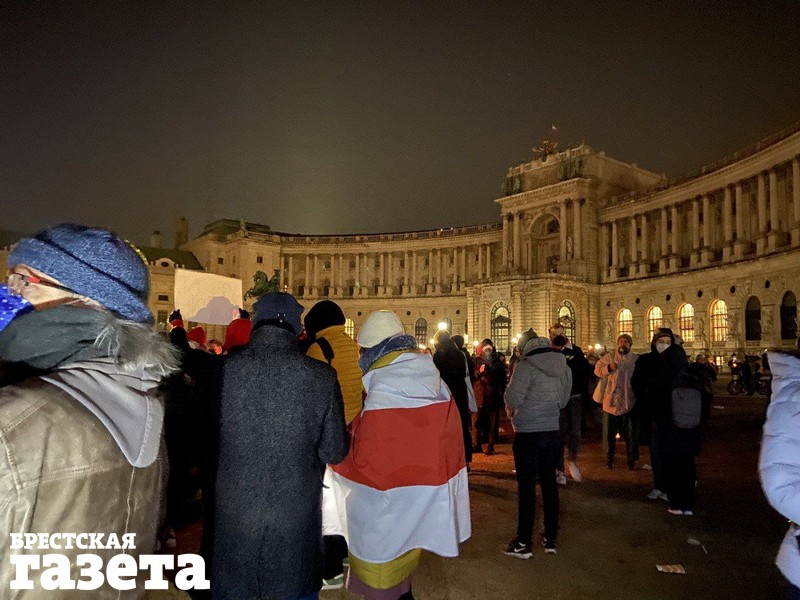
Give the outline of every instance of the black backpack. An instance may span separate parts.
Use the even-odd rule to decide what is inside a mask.
[[[686,363],[681,368],[673,382],[671,395],[672,405],[672,421],[677,428],[688,430],[695,429],[700,425],[702,416],[702,399],[701,392],[704,386],[702,374],[698,372],[696,365]]]

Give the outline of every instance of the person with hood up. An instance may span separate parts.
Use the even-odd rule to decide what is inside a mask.
[[[357,344],[344,330],[346,319],[342,309],[334,301],[324,300],[315,304],[306,315],[304,321],[305,330],[310,342],[307,352],[307,356],[331,365],[336,371],[343,398],[345,423],[349,424],[361,410],[363,401],[363,387],[361,379],[361,371],[358,365],[359,352]],[[333,473],[328,466],[325,472],[323,490],[323,539],[325,558],[323,573],[323,589],[338,589],[344,585],[344,575],[343,562],[347,557],[347,546],[341,528],[337,525],[340,521],[337,515],[345,506],[340,506],[331,490]]]
[[[661,353],[674,342],[674,335],[671,329],[662,327],[656,330],[650,344],[651,352],[640,355],[636,362],[631,382],[637,402],[636,408],[642,440],[648,442],[653,478],[653,489],[646,497],[651,500],[667,500],[667,484],[663,458],[658,445],[658,426],[655,420],[655,409],[656,397],[651,391],[658,394],[653,383],[662,368]]]
[[[505,404],[515,432],[513,450],[518,486],[518,521],[517,534],[505,551],[507,555],[527,559],[533,557],[531,548],[535,510],[535,486],[538,479],[542,494],[544,518],[544,544],[546,553],[555,554],[559,515],[559,496],[556,476],[559,454],[563,452],[559,427],[560,412],[569,401],[573,377],[563,354],[553,351],[548,337],[540,337],[530,328],[518,340],[521,356],[505,394]]]
[[[595,365],[594,373],[601,381],[597,384],[602,386],[602,405],[607,434],[607,465],[610,470],[614,466],[617,432],[625,440],[627,453],[627,465],[629,469],[634,469],[639,458],[639,447],[637,423],[632,413],[636,400],[631,384],[631,380],[638,354],[631,352],[632,338],[627,334],[620,334],[617,339],[617,350],[601,357]]]
[[[418,352],[416,338],[404,334],[403,325],[392,311],[378,311],[371,314],[360,329],[357,340],[363,352],[359,361],[366,393],[363,411],[350,424],[352,440],[348,459],[333,467],[337,492],[346,499],[346,523],[350,560],[347,589],[370,600],[412,600],[411,579],[420,559],[422,549],[447,557],[458,556],[458,545],[471,535],[469,499],[460,414],[449,389],[443,381],[431,358]]]
[[[768,407],[762,442],[759,469],[763,490],[769,502],[776,510],[790,521],[790,526],[785,536],[776,559],[776,564],[791,586],[789,597],[793,600],[800,600],[800,501],[800,351],[784,352],[770,351],[769,358],[772,375],[772,400]]]
[[[656,445],[654,454],[663,466],[663,483],[669,504],[670,514],[692,516],[694,510],[696,478],[695,456],[699,448],[700,435],[702,378],[695,365],[691,365],[682,346],[669,328],[660,328],[654,335],[651,356],[647,361],[637,362],[633,382],[635,389],[641,390],[642,397],[646,399],[646,414],[652,415],[652,436]],[[684,428],[677,423],[674,404],[674,391],[679,388],[694,388],[697,393],[697,403],[698,425],[692,428]]]
[[[126,551],[133,556],[153,553],[160,519],[160,503],[167,463],[161,436],[164,411],[156,391],[161,379],[178,367],[177,356],[168,341],[153,330],[153,318],[148,308],[149,276],[147,265],[134,248],[110,231],[65,223],[45,230],[32,237],[22,239],[10,253],[8,285],[0,285],[0,303],[5,313],[0,320],[0,350],[5,384],[0,389],[0,428],[3,432],[0,460],[0,589],[8,590],[12,576],[8,541],[12,533],[101,532],[108,534],[136,534],[136,549]],[[92,597],[137,598],[144,592],[141,581],[134,590],[117,592],[105,583]],[[59,552],[73,562],[85,550],[62,548]],[[29,597],[50,597],[51,591],[32,591]],[[119,551],[94,551],[106,560]]]
[[[189,345],[192,349],[206,350],[207,335],[204,328],[199,326],[194,326],[187,334]]]
[[[326,464],[335,464],[346,456],[348,444],[340,389],[334,368],[301,354],[297,342],[303,308],[290,293],[270,292],[255,303],[256,318],[249,345],[231,353],[225,361],[219,425],[219,451],[216,496],[215,535],[212,574],[212,593],[214,600],[251,600],[316,598],[322,582],[322,480]]]
[[[461,417],[465,449],[465,460],[469,471],[472,460],[471,431],[471,414],[469,404],[469,391],[471,391],[471,384],[468,374],[467,364],[464,355],[452,340],[450,334],[445,330],[438,330],[434,337],[434,343],[436,351],[433,356],[433,360],[443,380],[447,385],[451,392],[458,408]]]

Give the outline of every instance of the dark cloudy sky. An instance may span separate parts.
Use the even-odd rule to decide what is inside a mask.
[[[561,145],[585,142],[613,156],[673,176],[719,158],[800,118],[800,4],[797,0],[701,2],[463,2],[158,2],[28,3],[1,9],[0,42],[0,229],[33,230],[53,222],[72,220],[108,226],[142,243],[154,227],[172,234],[174,219],[185,214],[195,235],[211,219],[244,217],[289,232],[337,233],[431,228],[499,220],[495,203],[507,167],[531,157],[530,149],[557,124]]]

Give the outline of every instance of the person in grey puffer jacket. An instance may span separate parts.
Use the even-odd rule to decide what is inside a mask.
[[[505,394],[505,402],[515,433],[513,448],[518,485],[518,525],[516,538],[511,541],[505,553],[520,558],[530,558],[535,506],[535,485],[538,478],[542,493],[545,530],[545,552],[555,554],[558,524],[559,502],[556,473],[561,445],[559,422],[560,411],[568,404],[572,382],[572,375],[563,354],[552,350],[549,338],[539,336],[530,328],[519,339],[518,346],[521,350],[521,356]]]

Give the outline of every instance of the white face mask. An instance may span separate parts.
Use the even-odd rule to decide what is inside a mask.
[[[668,348],[671,344],[671,342],[667,341],[663,342],[656,342],[655,346],[656,350],[659,354],[661,353]]]

